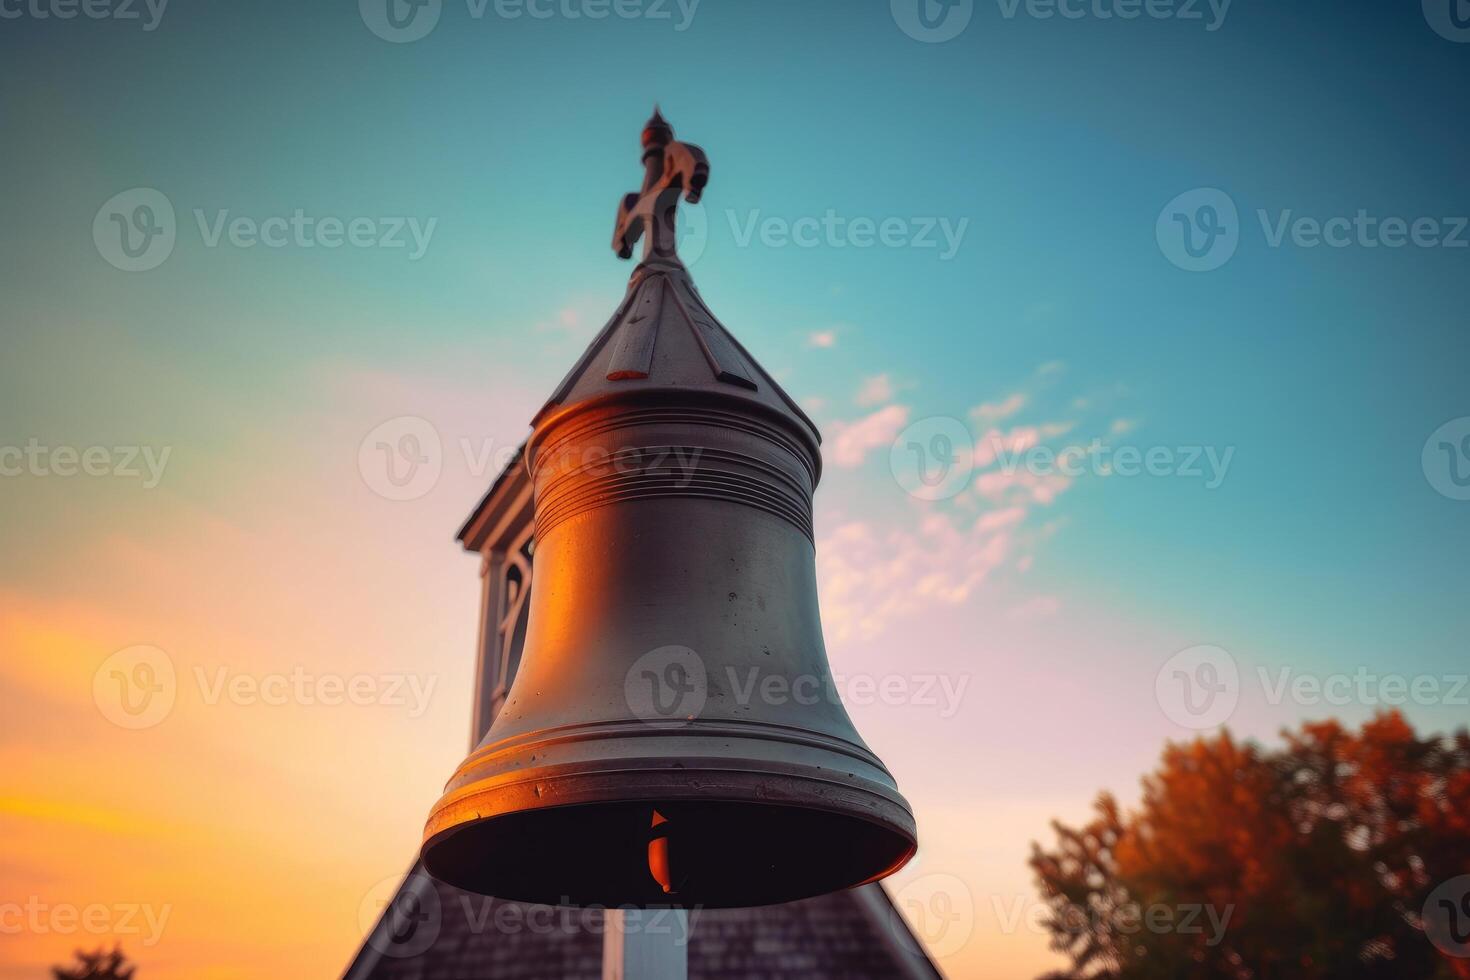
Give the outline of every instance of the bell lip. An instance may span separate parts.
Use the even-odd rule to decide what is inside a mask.
[[[686,759],[678,768],[632,769],[571,764],[514,774],[519,778],[490,777],[445,793],[432,809],[423,834],[424,846],[446,831],[525,810],[612,802],[690,802],[765,803],[853,815],[897,830],[916,843],[918,830],[909,803],[895,787],[861,776],[802,766],[790,766],[755,769],[720,766],[720,760]]]
[[[452,815],[475,809],[466,798],[435,809],[427,823],[419,857],[428,875],[453,887],[507,901],[535,901],[518,894],[500,894],[436,873],[429,852],[457,835],[506,817],[534,810],[565,810],[614,803],[640,804],[679,803],[727,804],[823,812],[876,826],[905,846],[888,864],[863,879],[820,890],[793,889],[762,903],[710,900],[688,903],[674,899],[652,902],[629,901],[607,904],[611,907],[638,908],[730,908],[782,904],[870,884],[900,871],[918,851],[917,827],[907,801],[898,792],[879,793],[865,787],[843,785],[846,807],[833,800],[824,804],[814,797],[798,800],[771,789],[791,791],[801,782],[816,782],[805,777],[725,770],[680,769],[671,771],[699,783],[703,777],[716,776],[737,777],[730,782],[747,784],[750,789],[762,788],[766,798],[733,795],[729,790],[713,793],[699,786],[682,786],[683,792],[648,793],[650,772],[592,773],[590,777],[612,776],[611,783],[623,784],[624,795],[609,800],[605,783],[596,795],[573,801],[542,802],[541,797],[517,801],[530,804],[502,808],[467,819],[453,819]],[[494,787],[485,793],[500,795],[512,793],[530,783],[547,783],[544,779]],[[589,777],[572,775],[560,777],[564,781],[585,782]],[[852,804],[866,796],[868,812]],[[556,902],[559,906],[582,907],[572,902]]]

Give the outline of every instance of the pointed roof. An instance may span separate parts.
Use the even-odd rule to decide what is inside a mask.
[[[532,422],[536,426],[559,411],[603,398],[655,398],[664,403],[686,397],[692,402],[703,402],[711,397],[736,403],[751,411],[776,416],[808,441],[816,457],[821,436],[816,426],[791,397],[721,323],[705,303],[683,263],[655,258],[640,265],[631,279],[627,295],[605,327],[598,334]]]
[[[538,907],[468,894],[431,878],[416,864],[399,892],[387,906],[344,975],[344,980],[464,980],[473,976],[501,980],[603,980],[603,923],[601,910],[573,910]],[[728,910],[696,910],[689,915],[688,974],[690,980],[903,980],[943,980],[881,884],[875,883],[788,904]]]

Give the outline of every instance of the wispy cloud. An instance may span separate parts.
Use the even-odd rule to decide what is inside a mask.
[[[1026,404],[1026,397],[1023,393],[1017,392],[1000,401],[982,404],[971,410],[971,416],[982,423],[989,425],[998,422],[1015,414]]]
[[[1124,435],[1131,432],[1137,428],[1140,420],[1127,418],[1118,418],[1111,423],[1110,430],[1111,434],[1116,435]]]
[[[884,528],[872,522],[854,521],[840,525],[818,542],[818,566],[824,623],[837,639],[877,636],[893,621],[937,605],[956,605],[967,601],[990,575],[1003,566],[1013,553],[1014,539],[1006,530],[959,529],[947,514],[929,510],[915,528]]]
[[[835,466],[849,468],[858,467],[872,450],[889,447],[908,421],[909,409],[901,405],[889,405],[854,422],[833,424],[834,436],[828,458]]]
[[[885,404],[893,399],[895,392],[894,387],[888,375],[886,373],[865,378],[855,398],[856,403],[861,406],[871,406]]]
[[[1026,470],[996,470],[979,475],[975,482],[975,490],[984,498],[992,502],[1008,504],[1031,503],[1050,505],[1073,484],[1073,479],[1058,473],[1036,473]]]
[[[807,346],[813,348],[826,349],[835,347],[837,342],[837,328],[830,328],[825,330],[815,331],[809,334],[806,342]]]

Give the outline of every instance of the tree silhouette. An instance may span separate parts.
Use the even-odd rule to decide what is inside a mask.
[[[68,967],[53,967],[54,980],[131,980],[137,967],[129,963],[118,946],[109,952],[99,949],[92,953],[79,950],[74,953],[79,964]]]
[[[1449,917],[1470,909],[1470,886],[1451,903],[1435,890],[1470,872],[1470,732],[1420,739],[1398,712],[1379,715],[1355,733],[1332,721],[1304,725],[1300,732],[1283,732],[1285,746],[1272,752],[1229,735],[1166,746],[1159,770],[1144,778],[1140,807],[1126,816],[1106,792],[1097,799],[1094,819],[1076,830],[1053,821],[1058,844],[1050,851],[1034,843],[1030,863],[1050,912],[1046,923],[1053,948],[1071,958],[1071,968],[1049,975],[1056,980],[1147,980],[1184,977],[1230,980],[1411,980],[1415,978],[1470,978],[1470,942],[1448,949],[1429,940],[1422,916],[1443,904]],[[1460,936],[1466,924],[1454,919],[1449,934]]]

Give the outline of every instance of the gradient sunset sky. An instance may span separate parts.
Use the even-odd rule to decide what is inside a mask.
[[[36,448],[0,482],[0,979],[39,977],[75,949],[120,938],[145,980],[336,976],[355,952],[384,887],[411,862],[428,809],[467,747],[479,565],[452,538],[545,397],[620,300],[629,269],[608,248],[618,197],[639,185],[637,132],[654,104],[713,161],[692,270],[709,305],[823,428],[827,470],[816,500],[822,613],[834,671],[848,678],[899,678],[913,698],[849,700],[855,722],[917,810],[922,852],[889,888],[916,919],[949,903],[959,917],[927,937],[949,975],[1015,980],[1052,968],[1025,856],[1055,817],[1076,822],[1103,788],[1129,801],[1166,740],[1194,736],[1155,682],[1180,650],[1221,647],[1239,672],[1231,730],[1264,739],[1305,718],[1366,719],[1376,706],[1278,699],[1262,676],[1453,678],[1468,670],[1470,503],[1462,499],[1470,432],[1470,235],[1467,131],[1470,49],[1434,4],[1243,0],[1182,16],[1103,17],[1115,0],[1070,4],[1076,19],[1003,0],[960,3],[946,41],[913,29],[916,0],[635,0],[598,20],[585,0],[510,6],[443,0],[425,37],[387,41],[374,3],[177,0],[133,18],[41,17],[51,0],[1,1],[0,85],[4,233],[0,237],[0,450]],[[210,237],[222,221],[294,216],[416,221],[426,246],[246,247]],[[439,478],[410,500],[387,500],[364,440],[404,416],[426,420],[438,441]],[[174,249],[155,269],[127,272],[105,240],[107,201],[143,187],[173,208]],[[171,711],[145,728],[120,725],[105,696],[120,650],[161,649],[176,669]],[[1012,453],[1093,443],[1200,458],[1204,474],[1128,475],[1101,464],[1074,476],[1007,466]],[[1271,243],[1280,222],[1359,215],[1436,221],[1435,245]],[[1209,272],[1181,269],[1171,201],[1199,223],[1201,201],[1231,202],[1236,252]],[[960,486],[941,501],[907,493],[909,445],[959,429]],[[250,686],[303,676],[380,684],[371,704],[249,697]],[[1445,697],[1403,709],[1426,731],[1463,723],[1470,709]],[[92,449],[98,475],[66,475],[65,452]]]

